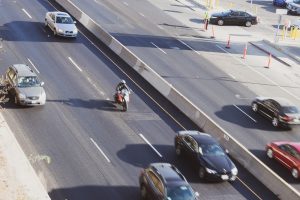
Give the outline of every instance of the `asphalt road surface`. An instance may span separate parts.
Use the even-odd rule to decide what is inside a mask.
[[[292,179],[290,172],[276,162],[269,161],[265,155],[265,145],[271,141],[278,140],[285,140],[300,141],[300,127],[296,127],[291,130],[277,129],[272,127],[270,122],[252,112],[250,105],[253,98],[259,95],[266,96],[282,96],[299,105],[300,90],[298,83],[287,84],[286,77],[281,78],[282,72],[275,74],[268,73],[263,67],[267,61],[261,56],[262,52],[256,49],[250,49],[248,53],[256,57],[247,64],[243,63],[240,58],[244,43],[238,45],[237,49],[226,50],[223,42],[202,38],[200,27],[201,15],[196,13],[194,18],[188,20],[195,22],[194,28],[188,27],[170,16],[170,13],[175,13],[184,17],[190,9],[178,1],[145,1],[125,0],[121,1],[115,0],[92,1],[74,0],[73,2],[94,19],[169,82],[218,123],[233,136],[289,183],[300,191],[299,182]],[[275,9],[269,1],[256,2],[264,5],[258,10],[262,24],[250,28],[240,27],[224,27],[224,30],[241,31],[257,37],[268,34],[273,35],[278,16],[272,13]],[[249,3],[244,2],[236,1],[236,7],[242,7]],[[169,4],[171,9],[164,9],[165,4]],[[285,18],[295,19],[295,17],[287,16]],[[198,38],[190,37],[198,34]],[[183,38],[176,36],[185,36],[190,36]]]
[[[37,107],[18,107],[11,102],[5,105],[4,116],[44,185],[49,192],[50,197],[55,200],[66,199],[78,200],[85,199],[139,199],[138,176],[142,167],[146,167],[150,162],[168,162],[176,164],[203,199],[276,199],[275,195],[268,190],[246,171],[240,167],[239,179],[233,183],[208,183],[199,181],[195,171],[191,170],[189,164],[175,158],[173,143],[174,136],[178,130],[196,128],[193,124],[162,98],[148,85],[130,71],[123,71],[125,64],[119,60],[100,43],[94,40],[86,38],[85,34],[79,34],[77,39],[66,39],[53,37],[48,28],[44,28],[44,16],[46,12],[55,10],[54,6],[43,0],[33,1],[29,0],[19,1],[1,0],[0,5],[0,37],[4,40],[0,53],[2,75],[10,64],[21,63],[26,63],[31,66],[45,83],[45,88],[47,95],[47,102],[45,106]],[[133,91],[128,113],[121,113],[111,101],[115,85],[121,79],[125,79]],[[51,158],[46,162],[41,158],[45,157]],[[147,143],[151,143],[156,151]]]

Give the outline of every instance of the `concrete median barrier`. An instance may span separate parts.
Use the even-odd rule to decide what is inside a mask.
[[[212,134],[225,148],[229,149],[231,155],[241,164],[252,173],[252,174],[281,199],[294,200],[300,200],[300,193],[292,187],[270,169],[241,144],[228,133],[218,125],[196,106],[178,91],[174,88],[165,80],[127,48],[123,45],[106,31],[98,24],[69,0],[55,0],[64,8],[77,20],[99,39],[109,47],[127,63],[134,69],[147,81],[152,85],[164,96],[176,106],[187,116],[206,132]]]

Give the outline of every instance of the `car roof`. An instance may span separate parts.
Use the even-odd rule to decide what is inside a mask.
[[[277,145],[277,146],[285,144],[288,144],[292,146],[300,152],[300,142],[296,142],[284,141],[275,141],[277,142],[272,142]]]
[[[38,76],[35,73],[28,65],[24,64],[14,64],[12,67],[15,69],[19,77],[20,76]]]
[[[151,168],[156,172],[163,178],[165,183],[178,182],[186,182],[184,177],[178,170],[175,166],[168,163],[154,163],[150,164]]]
[[[200,144],[207,143],[205,144],[217,143],[215,139],[209,134],[193,130],[188,130],[184,131],[179,131],[179,134],[182,135],[188,135],[195,139],[197,142],[198,143],[202,143]]]
[[[59,11],[54,11],[56,12],[51,12],[57,16],[61,16],[70,17],[70,15],[68,13]]]
[[[257,99],[262,100],[273,100],[277,102],[282,106],[291,106],[293,105],[293,106],[295,105],[291,103],[289,100],[282,97],[256,97]]]

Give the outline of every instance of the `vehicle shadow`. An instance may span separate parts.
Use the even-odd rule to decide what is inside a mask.
[[[245,128],[252,129],[267,130],[265,131],[279,132],[289,130],[291,129],[286,128],[276,128],[272,126],[271,121],[265,118],[259,114],[253,112],[250,105],[235,105],[237,106],[231,105],[227,105],[222,107],[222,110],[215,112],[216,116],[225,121],[233,123]]]
[[[136,186],[111,186],[107,185],[103,186],[99,185],[85,185],[83,186],[74,187],[66,188],[61,188],[53,189],[49,192],[48,193],[51,199],[56,200],[101,200],[99,199],[107,200],[111,199],[116,200],[123,200],[125,199],[136,200],[140,199],[140,195],[139,188]]]
[[[176,156],[174,147],[170,145],[153,145],[154,147],[163,157],[161,159],[147,144],[128,144],[121,151],[117,152],[117,156],[122,160],[134,166],[144,168],[148,167],[150,163],[165,162],[170,163],[176,166],[180,171],[187,179],[189,182],[194,183],[205,182],[200,180],[197,176],[197,167],[189,162],[187,159],[181,159]],[[145,154],[150,155],[145,157]]]
[[[273,159],[268,158],[265,151],[259,150],[250,150],[252,153],[262,161],[271,169],[277,174],[281,177],[286,181],[289,183],[295,184],[299,183],[299,180],[295,180],[292,176],[291,172],[277,161]]]
[[[117,106],[114,102],[115,101],[107,100],[102,100],[92,99],[86,100],[75,98],[70,98],[66,100],[59,100],[51,99],[47,99],[47,102],[54,102],[61,103],[68,106],[85,108],[90,109],[95,109],[109,111],[121,111],[121,108]]]

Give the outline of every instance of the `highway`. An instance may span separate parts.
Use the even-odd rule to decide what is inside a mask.
[[[53,37],[48,28],[44,28],[43,20],[46,12],[56,10],[51,4],[43,0],[33,1],[29,0],[19,1],[1,0],[0,5],[0,36],[3,40],[0,56],[2,75],[9,65],[17,63],[26,63],[31,66],[45,83],[45,90],[47,94],[47,102],[45,106],[39,107],[17,107],[11,102],[5,105],[4,116],[52,199],[56,200],[65,199],[79,200],[86,199],[139,199],[138,176],[142,167],[146,167],[150,162],[168,162],[176,164],[191,183],[194,189],[200,193],[202,199],[276,199],[276,196],[261,184],[245,170],[240,167],[239,179],[233,183],[212,183],[200,182],[196,176],[194,171],[189,168],[189,164],[176,159],[173,144],[173,139],[177,130],[197,128],[192,123],[161,97],[148,84],[144,82],[132,72],[124,70],[125,63],[118,59],[100,43],[79,27],[83,34],[79,34],[78,39],[66,39]],[[113,94],[114,88],[120,79],[125,79],[133,91],[128,112],[124,113],[118,111],[110,100]],[[48,163],[38,158],[49,157]],[[148,142],[152,144],[156,151],[152,149]]]
[[[196,2],[194,1],[178,1],[174,0],[164,1],[139,1],[129,0],[119,1],[115,0],[105,1],[92,1],[74,0],[73,2],[101,25],[175,87],[212,118],[233,136],[289,183],[300,191],[299,183],[292,179],[290,172],[278,164],[266,159],[264,148],[268,142],[276,140],[285,140],[300,141],[300,128],[296,127],[291,130],[273,128],[270,122],[252,112],[250,105],[255,96],[281,96],[287,98],[299,106],[300,94],[298,81],[291,78],[288,69],[283,74],[285,78],[281,77],[283,71],[279,70],[275,73],[270,73],[263,68],[266,62],[260,51],[254,48],[249,48],[249,56],[255,58],[247,60],[247,64],[240,59],[244,43],[237,43],[235,48],[226,49],[224,42],[210,39],[201,35],[201,26],[198,22],[202,16],[196,13],[181,2]],[[265,35],[273,35],[278,16],[271,12],[275,10],[269,1],[262,1],[259,11],[262,24],[250,28],[240,27],[222,27],[223,31],[241,33],[251,38],[258,34]],[[194,21],[194,26],[186,26],[183,18],[189,19],[189,23]],[[246,6],[246,2],[237,1],[237,7]],[[288,16],[289,20],[296,18]],[[275,61],[276,65],[280,64]]]

